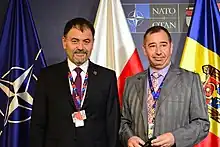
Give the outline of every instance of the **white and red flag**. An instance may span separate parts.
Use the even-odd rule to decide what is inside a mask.
[[[100,2],[96,17],[95,24],[95,31],[96,29],[94,47],[90,60],[100,65],[114,70],[118,79],[118,87],[120,104],[122,104],[122,96],[126,77],[131,76],[139,72],[143,71],[143,67],[136,48],[135,47],[129,28],[127,22],[120,0],[100,0]]]

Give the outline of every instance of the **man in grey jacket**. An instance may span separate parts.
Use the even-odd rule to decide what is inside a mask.
[[[173,146],[182,147],[190,147],[198,143],[207,136],[210,126],[205,99],[199,75],[174,66],[171,62],[171,58],[173,47],[171,36],[169,32],[164,27],[158,26],[154,26],[147,30],[144,36],[143,52],[148,59],[150,64],[149,68],[143,72],[128,78],[126,81],[123,97],[123,104],[121,122],[120,131],[119,133],[122,144],[126,147],[140,147],[144,145],[146,141],[153,140],[149,143],[153,146],[162,147],[169,147]]]

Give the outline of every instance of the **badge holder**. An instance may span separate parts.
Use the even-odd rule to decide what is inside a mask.
[[[73,123],[75,123],[75,127],[83,127],[84,125],[84,120],[86,119],[86,115],[85,110],[80,110],[82,111],[78,111],[73,113],[72,114]]]

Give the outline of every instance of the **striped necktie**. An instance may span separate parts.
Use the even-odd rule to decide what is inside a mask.
[[[77,90],[77,92],[80,98],[81,98],[81,89],[82,85],[81,87],[82,83],[82,79],[80,74],[82,71],[82,69],[78,67],[77,66],[74,70],[77,74],[75,79],[75,83]]]

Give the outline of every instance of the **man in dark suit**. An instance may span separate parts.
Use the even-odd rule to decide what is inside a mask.
[[[42,70],[37,85],[36,93],[34,98],[31,123],[30,132],[30,146],[33,147],[116,147],[118,144],[118,133],[120,122],[120,111],[118,99],[117,81],[115,72],[111,70],[92,63],[89,58],[93,48],[94,36],[95,31],[93,25],[87,20],[83,18],[74,18],[67,23],[64,30],[64,35],[62,39],[63,47],[67,55],[67,59],[63,62],[50,66]]]
[[[120,131],[120,139],[125,147],[140,147],[144,145],[146,141],[150,145],[158,147],[169,147],[173,146],[182,147],[191,147],[199,142],[206,137],[209,131],[209,122],[206,103],[199,75],[174,66],[171,62],[171,58],[173,46],[170,34],[164,27],[158,26],[154,26],[147,30],[144,36],[143,52],[148,59],[151,66],[145,71],[127,79],[123,96],[123,104]]]

